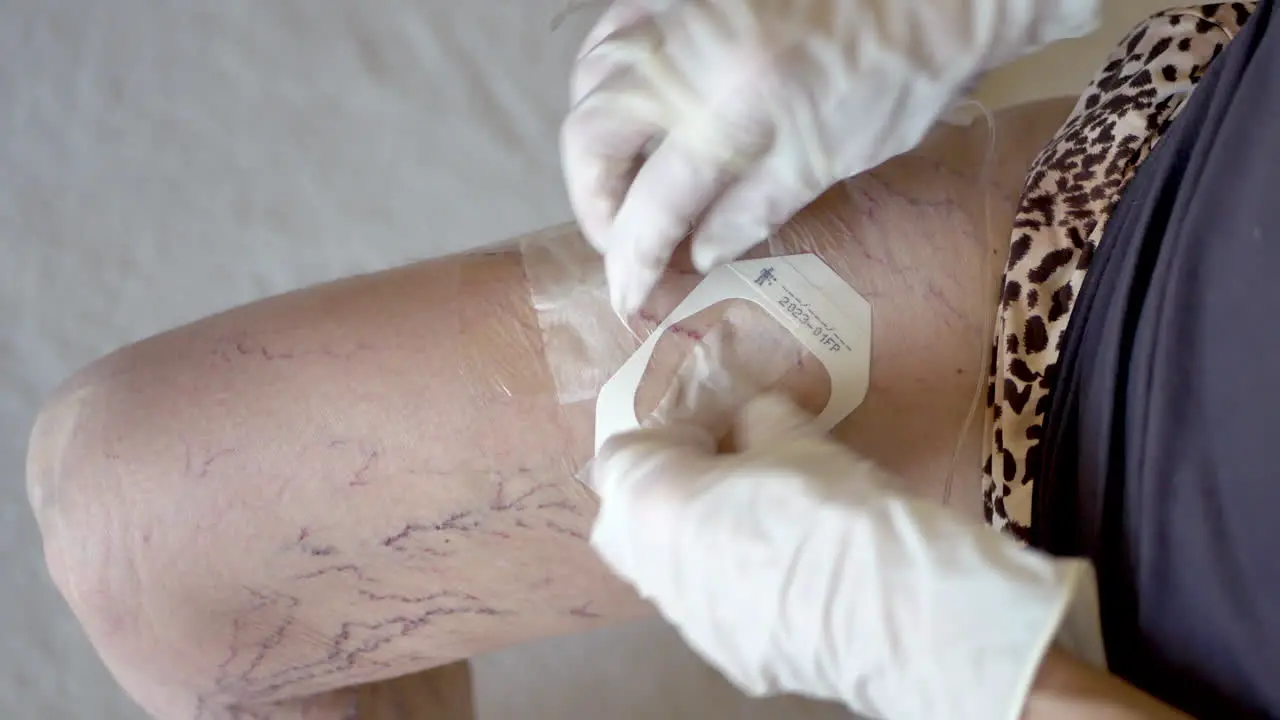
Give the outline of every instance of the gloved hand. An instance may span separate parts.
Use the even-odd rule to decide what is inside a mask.
[[[1092,568],[1083,560],[1057,559],[1028,550],[990,528],[965,522],[945,508],[896,492],[891,478],[868,461],[823,436],[804,429],[809,417],[784,398],[768,395],[749,403],[736,422],[737,454],[715,455],[715,440],[698,425],[677,422],[618,435],[607,441],[593,464],[592,483],[602,502],[590,543],[611,568],[657,606],[696,651],[749,695],[790,693],[839,702],[865,717],[893,720],[1015,720],[1041,661],[1072,605],[1096,613]],[[1101,643],[1094,614],[1083,625]]]
[[[702,273],[749,250],[834,183],[869,169],[916,146],[935,122],[984,71],[1056,40],[1092,31],[1099,0],[617,0],[586,39],[572,76],[572,109],[562,126],[562,160],[570,200],[585,236],[605,257],[613,305],[620,313],[631,314],[646,299],[677,245],[692,231],[692,260]]]

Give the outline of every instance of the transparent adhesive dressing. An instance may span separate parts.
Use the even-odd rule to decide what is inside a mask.
[[[824,432],[832,429],[862,403],[868,390],[871,352],[871,305],[816,255],[808,253],[738,261],[715,269],[678,305],[598,392],[596,408],[595,446],[597,450],[613,435],[641,427],[635,411],[635,396],[651,357],[662,335],[673,325],[725,300],[744,299],[757,304],[790,332],[825,366],[831,380],[831,392],[826,407],[812,421]]]

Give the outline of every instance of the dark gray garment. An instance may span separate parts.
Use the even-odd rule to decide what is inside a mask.
[[[1092,557],[1099,572],[1104,634],[1111,671],[1198,718],[1280,718],[1280,23],[1273,0],[1267,0],[1210,68],[1179,117],[1125,190],[1091,265],[1066,334],[1045,428],[1045,475],[1037,484],[1031,541],[1052,553]]]

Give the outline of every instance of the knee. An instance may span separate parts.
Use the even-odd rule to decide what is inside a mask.
[[[107,597],[118,596],[112,604],[128,604],[131,599],[123,596],[128,591],[123,587],[108,588],[106,580],[119,569],[112,567],[123,559],[115,547],[122,538],[108,529],[115,525],[113,517],[118,511],[107,492],[107,486],[97,476],[82,434],[86,407],[93,402],[91,387],[68,385],[54,395],[38,414],[29,439],[26,472],[28,497],[41,534],[46,563],[52,580],[82,623]]]
[[[29,439],[26,474],[28,495],[42,538],[49,575],[105,663],[128,692],[149,711],[171,716],[181,699],[175,689],[189,684],[175,658],[182,650],[174,644],[195,641],[190,631],[173,632],[189,622],[173,623],[180,604],[162,577],[153,554],[143,551],[143,537],[148,531],[148,501],[127,482],[127,461],[113,456],[105,439],[114,436],[102,385],[74,380],[56,393],[38,414]]]

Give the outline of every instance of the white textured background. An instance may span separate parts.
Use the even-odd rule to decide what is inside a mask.
[[[554,34],[549,27],[566,0],[376,0],[0,0],[0,558],[0,717],[16,720],[131,719],[140,714],[115,688],[46,578],[22,482],[26,433],[42,397],[75,368],[120,345],[239,303],[307,284],[488,243],[569,219],[555,148],[570,59],[595,12],[575,13]],[[832,710],[797,701],[748,702],[690,657],[671,632],[655,621],[515,649],[476,661],[479,712],[483,720],[591,717],[603,706],[616,718],[835,718]],[[1105,31],[995,74],[981,95],[994,105],[1078,91],[1118,34],[1150,10],[1172,4],[1161,0],[1112,0]]]

